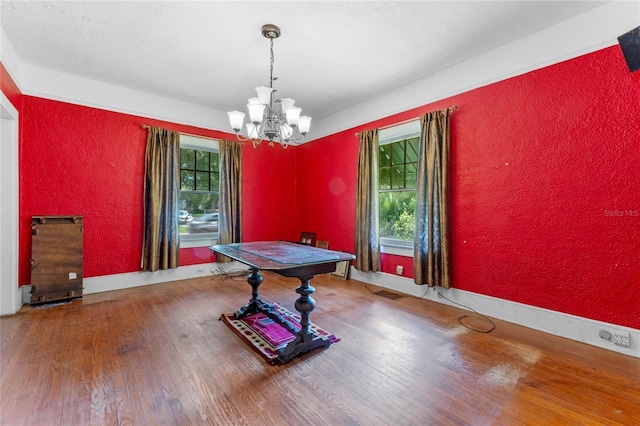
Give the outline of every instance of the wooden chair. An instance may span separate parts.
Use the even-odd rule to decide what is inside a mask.
[[[328,249],[329,245],[329,242],[327,241],[318,240],[316,243],[316,247],[326,249]]]

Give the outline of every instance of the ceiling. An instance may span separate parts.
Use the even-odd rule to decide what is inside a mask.
[[[23,63],[152,93],[223,111],[245,109],[246,99],[255,95],[254,87],[269,83],[269,41],[261,35],[261,27],[268,23],[279,25],[283,35],[274,42],[276,87],[279,97],[293,97],[306,114],[318,119],[500,46],[597,7],[607,2],[568,1],[294,1],[275,2],[270,1],[45,1],[1,0],[1,21],[4,32],[15,52]]]

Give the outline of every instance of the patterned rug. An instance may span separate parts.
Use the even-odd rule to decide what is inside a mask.
[[[275,322],[266,315],[261,313],[257,313],[238,320],[233,319],[233,314],[224,314],[219,318],[239,336],[246,343],[266,359],[268,363],[273,364],[277,363],[278,351],[295,338],[288,330]],[[274,307],[280,315],[291,323],[296,330],[300,330],[300,315],[289,311],[274,302]],[[338,342],[339,338],[311,322],[310,327],[311,331],[317,335],[328,338],[331,344]]]

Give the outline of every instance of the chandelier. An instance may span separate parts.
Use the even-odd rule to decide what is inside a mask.
[[[238,140],[243,141],[252,141],[254,147],[258,147],[263,140],[268,139],[270,147],[277,140],[284,149],[292,142],[297,143],[302,142],[310,127],[311,117],[301,115],[301,108],[295,106],[295,100],[288,98],[276,99],[274,95],[273,82],[278,79],[273,77],[274,54],[273,49],[273,41],[281,35],[280,27],[270,24],[262,26],[262,35],[270,41],[270,77],[269,86],[256,87],[257,97],[248,98],[249,121],[246,125],[246,136],[239,133],[244,123],[245,113],[238,111],[228,112],[231,127],[234,131]],[[294,137],[294,131],[296,127],[300,136]]]

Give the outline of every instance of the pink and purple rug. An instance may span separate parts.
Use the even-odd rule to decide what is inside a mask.
[[[278,351],[295,338],[288,330],[261,313],[257,313],[238,320],[234,319],[232,314],[223,314],[220,319],[236,333],[246,343],[266,359],[268,363],[272,364],[276,363],[278,355]],[[300,329],[300,318],[299,314],[291,312],[274,302],[274,307],[281,316],[292,324],[296,330]],[[332,343],[339,342],[339,338],[314,324],[310,323],[310,328],[312,332],[320,336],[326,337]]]

